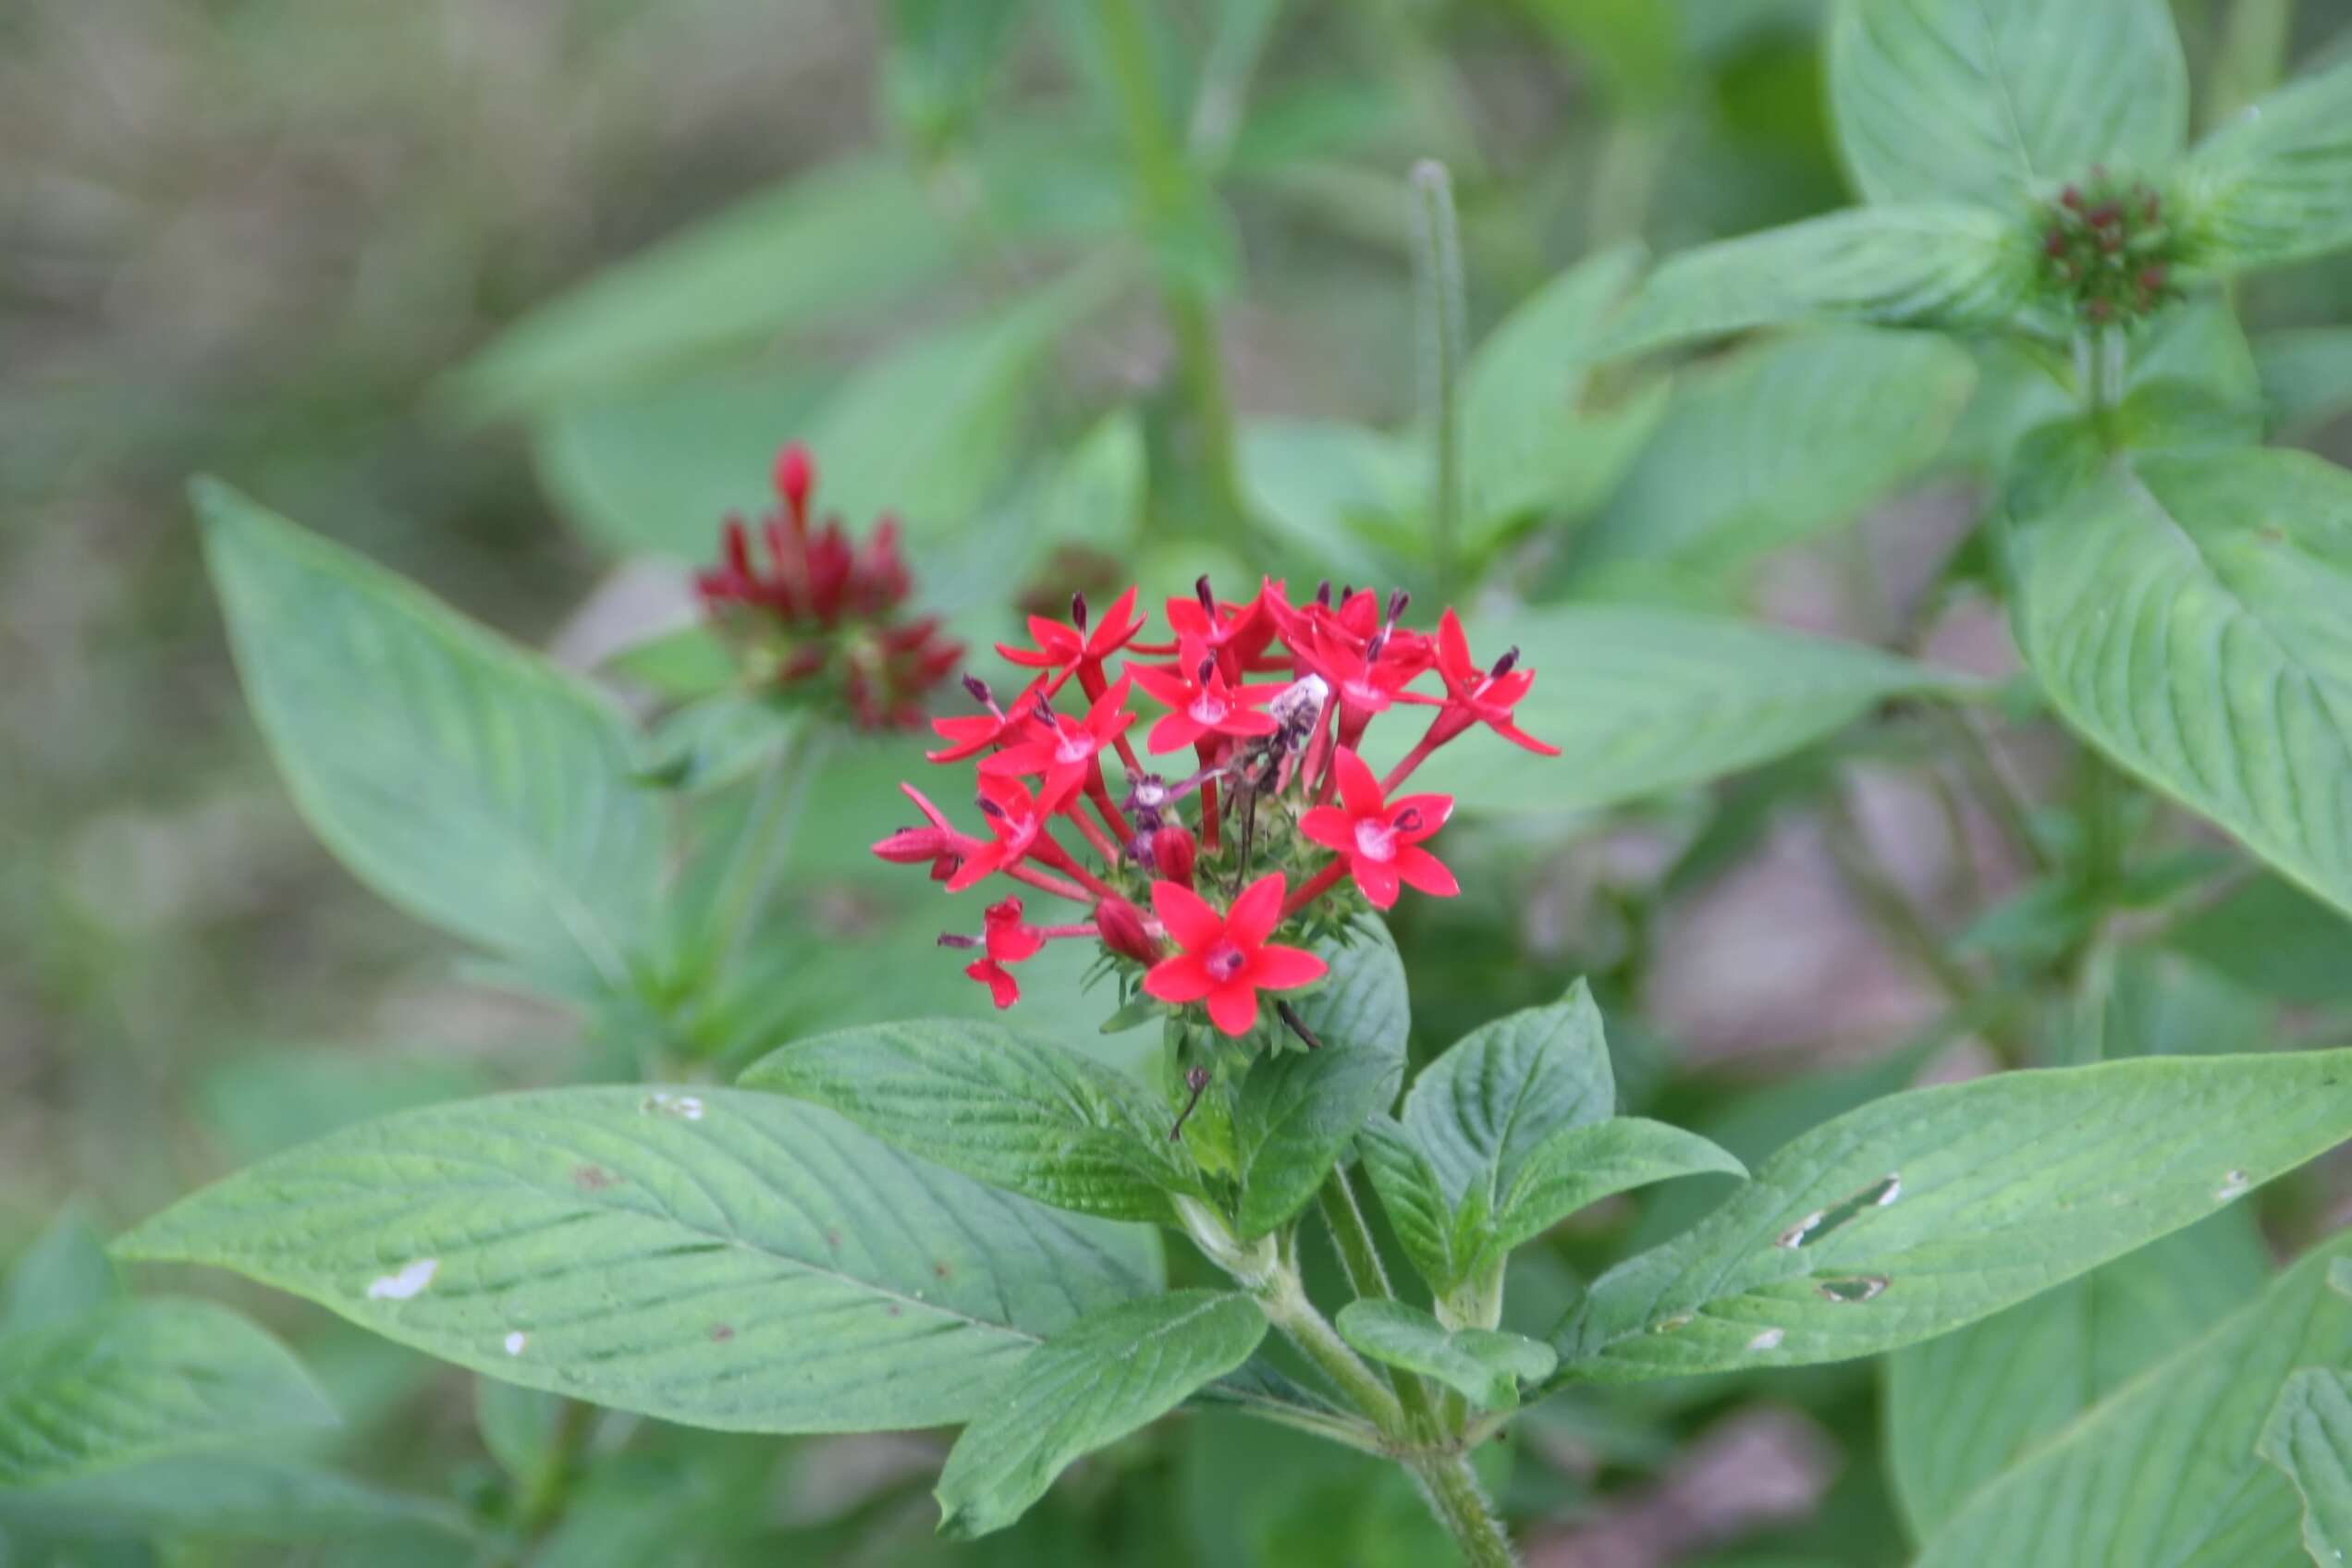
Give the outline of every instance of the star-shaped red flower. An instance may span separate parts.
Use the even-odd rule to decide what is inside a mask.
[[[1122,707],[1132,689],[1132,676],[1122,676],[1120,681],[1103,693],[1082,720],[1040,710],[1024,737],[1019,732],[1009,738],[1016,741],[981,762],[978,771],[985,777],[1042,776],[1045,793],[1063,796],[1093,777],[1099,766],[1099,754],[1135,721],[1137,715]]]
[[[1131,587],[1116,600],[1108,613],[1084,631],[1083,600],[1073,601],[1073,616],[1081,621],[1079,626],[1065,625],[1034,614],[1026,619],[1034,648],[1019,648],[1004,643],[996,644],[999,655],[1019,667],[1054,671],[1046,689],[1056,692],[1074,672],[1090,697],[1099,695],[1103,663],[1133,640],[1145,624],[1133,612],[1138,591]]]
[[[949,893],[961,892],[991,874],[1022,862],[1034,850],[1042,851],[1053,841],[1046,827],[1069,793],[1049,791],[1035,796],[1017,778],[982,778],[978,786],[978,798],[993,839],[966,852],[962,864],[946,883]]]
[[[1257,992],[1292,989],[1311,983],[1327,973],[1326,963],[1309,951],[1265,941],[1280,919],[1286,888],[1283,874],[1273,873],[1249,886],[1223,916],[1189,888],[1166,881],[1154,883],[1152,896],[1155,913],[1180,951],[1156,964],[1145,976],[1144,989],[1158,999],[1179,1005],[1205,999],[1211,1022],[1224,1034],[1237,1036],[1247,1033],[1257,1021]]]
[[[997,709],[985,686],[969,680],[966,684],[975,696],[990,703],[989,712],[932,719],[932,729],[949,744],[925,753],[926,760],[937,764],[953,764],[1021,739],[1023,730],[1035,709],[1037,699],[1047,690],[1047,678],[1040,676],[1032,680],[1008,705]]]
[[[1148,748],[1155,754],[1198,743],[1205,736],[1254,737],[1275,733],[1277,722],[1256,707],[1283,687],[1231,685],[1213,656],[1195,643],[1184,643],[1174,667],[1129,666],[1129,674],[1149,695],[1173,710],[1157,722],[1148,735]]]
[[[1456,733],[1473,720],[1483,723],[1509,741],[1540,755],[1558,756],[1561,749],[1525,733],[1513,721],[1513,712],[1535,681],[1534,670],[1516,668],[1516,649],[1507,654],[1489,670],[1473,662],[1463,629],[1452,607],[1442,614],[1438,639],[1437,668],[1447,688],[1446,711],[1439,716],[1439,724]]]
[[[1004,965],[1027,960],[1041,950],[1046,940],[1041,933],[1022,922],[1023,901],[1011,897],[985,910],[985,955],[965,967],[966,975],[988,986],[995,1008],[1001,1010],[1011,1007],[1021,997],[1018,983]]]
[[[1402,883],[1439,897],[1458,894],[1458,881],[1435,856],[1418,845],[1443,826],[1453,809],[1452,796],[1425,793],[1386,802],[1378,779],[1354,752],[1341,748],[1333,757],[1341,804],[1312,807],[1300,821],[1305,838],[1344,855],[1354,880],[1376,908],[1392,908]]]

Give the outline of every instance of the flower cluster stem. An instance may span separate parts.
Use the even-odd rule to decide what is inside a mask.
[[[1336,1385],[1343,1396],[1389,1438],[1404,1441],[1409,1436],[1403,1405],[1390,1385],[1350,1347],[1309,1299],[1292,1261],[1289,1257],[1258,1286],[1257,1297],[1270,1322]]]
[[[1238,477],[1234,418],[1226,383],[1216,304],[1207,286],[1163,256],[1159,264],[1160,288],[1194,426],[1207,498],[1218,529],[1238,552],[1247,556],[1252,540]],[[1147,242],[1182,218],[1197,178],[1167,120],[1156,88],[1148,36],[1135,0],[1096,0],[1104,43],[1134,167]]]
[[[1319,1194],[1321,1210],[1352,1289],[1358,1299],[1394,1300],[1394,1292],[1344,1166],[1334,1166]],[[1442,1436],[1427,1388],[1418,1376],[1400,1370],[1394,1378],[1399,1401],[1409,1424],[1427,1437]]]

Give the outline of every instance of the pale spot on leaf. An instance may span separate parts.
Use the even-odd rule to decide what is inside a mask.
[[[424,1258],[410,1262],[394,1273],[374,1280],[365,1290],[369,1300],[404,1301],[415,1297],[429,1285],[438,1268],[438,1259]]]

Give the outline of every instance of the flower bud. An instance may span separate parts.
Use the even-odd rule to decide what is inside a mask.
[[[1103,945],[1115,954],[1146,963],[1156,963],[1164,956],[1160,944],[1151,936],[1140,911],[1130,901],[1114,896],[1105,898],[1096,906],[1095,918]]]
[[[1154,834],[1152,847],[1154,864],[1160,876],[1187,888],[1194,886],[1197,848],[1196,841],[1191,831],[1180,824],[1170,822]]]
[[[812,456],[804,445],[796,442],[787,445],[778,454],[774,467],[773,481],[776,490],[796,517],[804,514],[807,499],[815,483],[815,471]]]
[[[951,852],[946,833],[935,827],[902,827],[872,846],[872,853],[892,864],[912,864],[933,861],[942,854]]]

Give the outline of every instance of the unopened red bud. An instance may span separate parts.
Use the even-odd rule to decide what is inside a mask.
[[[1160,876],[1188,888],[1194,886],[1198,846],[1193,833],[1182,825],[1171,823],[1163,827],[1153,835],[1152,848],[1154,864]]]
[[[1152,937],[1140,911],[1126,900],[1113,896],[1104,898],[1095,908],[1096,925],[1104,946],[1115,954],[1144,963],[1157,963],[1164,955],[1161,945]]]
[[[918,864],[935,860],[949,850],[947,836],[936,827],[900,828],[872,846],[872,853],[892,864]]]
[[[776,490],[796,516],[802,514],[815,482],[815,468],[812,456],[804,445],[794,441],[784,447],[776,460],[773,476]]]

